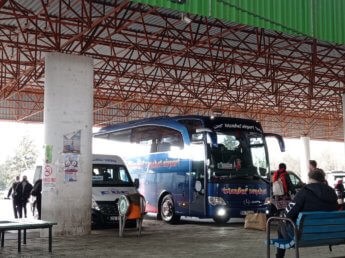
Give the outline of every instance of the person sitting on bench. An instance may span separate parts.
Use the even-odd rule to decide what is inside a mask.
[[[335,192],[332,188],[325,184],[324,185],[325,176],[322,170],[316,169],[308,173],[309,180],[308,184],[300,190],[286,208],[284,216],[291,219],[295,222],[300,212],[315,211],[333,211],[337,210],[338,206],[337,200],[337,196]],[[293,230],[291,224],[280,223],[278,229],[278,238],[288,239],[293,239]],[[277,248],[276,258],[283,258],[285,254],[285,249]]]

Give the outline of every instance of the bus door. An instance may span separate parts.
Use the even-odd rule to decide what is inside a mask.
[[[189,210],[190,216],[202,217],[206,216],[206,212],[205,199],[207,195],[207,187],[206,166],[205,164],[206,160],[206,151],[204,137],[198,141],[194,141],[192,140],[190,145],[191,149],[191,170],[188,174],[189,180]],[[203,133],[205,136],[207,135]]]

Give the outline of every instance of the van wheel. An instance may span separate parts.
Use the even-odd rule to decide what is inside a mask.
[[[176,215],[175,211],[174,202],[171,195],[170,194],[165,196],[164,196],[163,200],[162,200],[160,209],[160,213],[162,220],[170,224],[177,224],[180,220],[180,216]]]

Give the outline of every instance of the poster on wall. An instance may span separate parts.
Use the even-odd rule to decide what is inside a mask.
[[[47,164],[51,164],[52,162],[52,152],[53,146],[51,145],[45,145],[45,163]]]
[[[48,191],[52,191],[56,190],[56,184],[57,180],[56,176],[56,172],[51,164],[45,164],[43,168],[43,174],[42,187],[42,191],[46,192]]]
[[[81,137],[81,130],[78,131],[66,134],[63,137],[63,153],[80,153]]]
[[[64,165],[64,181],[67,182],[76,182],[77,180],[77,174],[79,171],[79,164],[80,156],[79,154],[69,153],[63,155]]]

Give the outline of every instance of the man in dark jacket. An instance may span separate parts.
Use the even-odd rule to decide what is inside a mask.
[[[300,212],[315,211],[334,211],[338,209],[337,198],[334,189],[333,189],[324,183],[325,179],[324,172],[318,169],[309,172],[309,183],[298,192],[293,200],[286,209],[285,214],[286,217],[292,219],[290,220],[296,221]],[[278,230],[278,234],[279,238],[291,239],[292,234],[292,230],[289,224],[282,223]],[[285,253],[285,249],[279,249],[278,247],[276,257],[280,258],[284,257]]]
[[[41,198],[42,184],[42,180],[40,179],[36,181],[31,192],[31,195],[36,197],[35,204],[36,202],[36,206],[38,213],[38,217],[39,221],[41,218]]]
[[[17,208],[18,202],[15,195],[16,188],[17,186],[20,182],[20,177],[18,176],[16,176],[15,181],[12,185],[10,189],[9,190],[7,197],[8,198],[12,197],[12,202],[13,206],[14,216],[16,218],[18,218],[18,212]]]
[[[18,209],[19,217],[22,218],[22,212],[24,208],[24,213],[25,219],[27,216],[27,212],[26,205],[30,196],[31,191],[33,187],[32,186],[28,181],[27,178],[27,176],[23,176],[23,178],[16,188],[16,198],[18,202]]]

